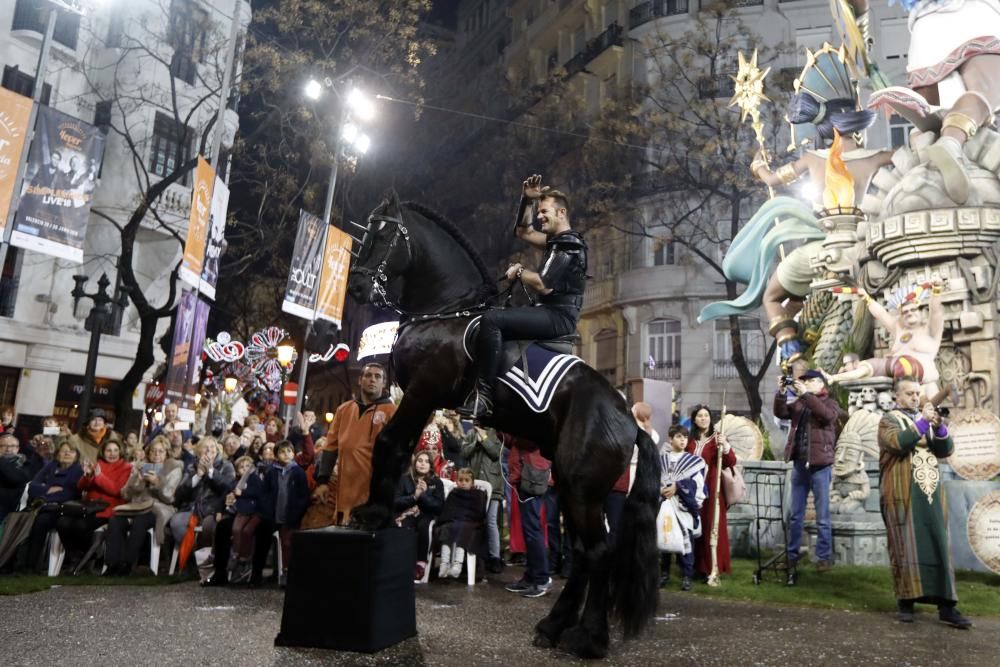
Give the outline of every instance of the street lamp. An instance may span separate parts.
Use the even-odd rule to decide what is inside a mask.
[[[361,89],[352,86],[346,96],[339,94],[331,79],[327,78],[321,82],[315,79],[310,79],[304,89],[304,94],[310,99],[315,101],[323,97],[325,87],[331,88],[341,101],[339,116],[334,136],[333,157],[326,195],[323,219],[326,229],[330,225],[334,195],[338,173],[338,164],[342,154],[350,147],[352,154],[351,158],[356,161],[357,157],[367,153],[371,145],[371,138],[360,129],[351,119],[355,118],[366,123],[372,121],[376,114],[375,104]],[[309,360],[304,343],[298,381],[299,389],[295,404],[296,412],[301,411],[303,403]],[[313,329],[313,319],[311,319],[305,333],[305,340],[309,337]],[[317,293],[313,291],[314,301]]]
[[[295,354],[295,348],[289,344],[282,344],[277,347],[277,360],[279,364],[281,372],[281,385],[279,402],[281,415],[285,417],[286,408],[285,399],[285,386],[287,379]]]
[[[101,335],[107,318],[111,315],[110,305],[114,304],[123,309],[127,306],[127,298],[123,293],[117,302],[109,295],[107,289],[111,282],[103,272],[98,281],[98,290],[92,294],[85,291],[85,286],[89,279],[87,275],[73,275],[75,286],[71,292],[74,302],[74,311],[82,298],[90,298],[94,304],[86,321],[90,329],[91,336],[87,359],[83,394],[80,402],[77,423],[78,432],[82,429],[87,420],[90,409]]]
[[[233,393],[236,389],[239,380],[235,377],[226,377],[224,380],[224,388],[227,393]]]

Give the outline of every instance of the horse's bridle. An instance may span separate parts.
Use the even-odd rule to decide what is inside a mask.
[[[367,235],[372,233],[371,227],[373,223],[378,222],[382,224],[389,223],[394,225],[395,230],[382,258],[374,270],[363,266],[355,266],[352,270],[366,277],[371,283],[373,298],[372,302],[375,306],[391,308],[401,315],[406,315],[404,311],[390,300],[387,288],[392,279],[386,273],[388,262],[400,239],[402,237],[408,260],[412,259],[412,252],[408,230],[402,218],[401,211],[399,217],[395,217],[379,214],[372,214],[369,218]]]

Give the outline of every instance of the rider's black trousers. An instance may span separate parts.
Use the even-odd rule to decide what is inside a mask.
[[[536,307],[520,307],[488,311],[481,319],[476,349],[479,375],[479,380],[493,389],[500,370],[502,359],[502,345],[504,340],[546,340],[572,334],[575,330],[579,311],[572,306],[538,306]]]

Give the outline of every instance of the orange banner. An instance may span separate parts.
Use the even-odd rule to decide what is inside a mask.
[[[328,232],[324,255],[324,260],[316,306],[316,318],[333,322],[337,327],[341,327],[346,293],[346,287],[351,258],[352,238],[342,230],[331,226]]]
[[[12,92],[0,87],[0,234],[6,225],[17,179],[17,171],[21,164],[21,159],[33,102],[30,98]]]
[[[206,241],[210,221],[213,190],[215,179],[215,172],[209,163],[199,156],[192,191],[192,203],[182,265],[179,272],[180,278],[189,285],[198,290],[203,269],[206,249]]]

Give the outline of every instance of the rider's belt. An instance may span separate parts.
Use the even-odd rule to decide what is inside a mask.
[[[570,306],[578,309],[582,308],[583,302],[583,296],[570,294],[551,294],[549,295],[544,295],[540,297],[540,304],[548,306]]]

